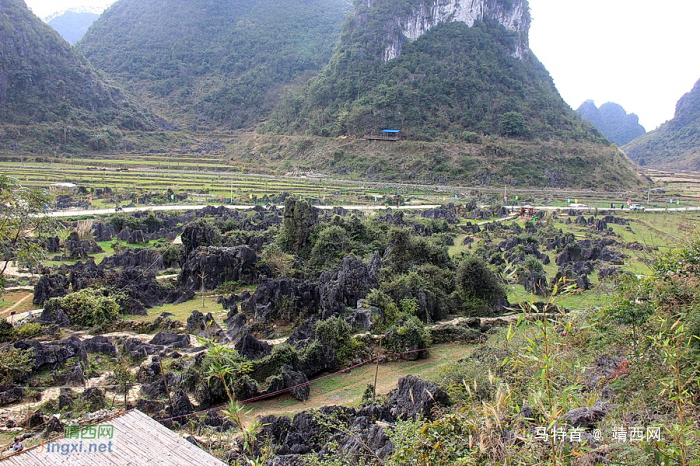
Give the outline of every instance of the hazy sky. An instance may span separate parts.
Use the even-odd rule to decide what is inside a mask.
[[[530,33],[531,49],[550,72],[563,98],[575,109],[585,100],[593,99],[598,107],[609,100],[619,103],[630,113],[636,113],[647,130],[653,129],[673,116],[676,102],[700,79],[700,29],[697,25],[700,15],[700,0],[552,0],[529,0],[533,20]],[[74,6],[107,6],[113,2],[107,0],[25,0],[38,17],[45,17],[57,11]]]

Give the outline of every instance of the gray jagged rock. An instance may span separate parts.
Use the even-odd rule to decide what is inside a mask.
[[[0,406],[4,406],[13,403],[22,399],[24,395],[24,389],[19,386],[12,384],[7,385],[0,385]]]
[[[434,420],[433,408],[449,405],[449,398],[446,392],[432,382],[428,382],[411,375],[399,379],[398,387],[390,392],[386,405],[391,408],[391,413],[398,419],[405,419],[414,418],[419,415],[424,418]]]
[[[187,320],[186,330],[194,334],[199,337],[216,340],[217,341],[224,341],[228,340],[228,336],[214,319],[211,313],[203,314],[197,310],[193,310]]]
[[[172,348],[188,348],[190,345],[190,334],[179,334],[175,332],[167,330],[162,330],[153,337],[153,339],[148,343],[152,345],[164,346]]]
[[[209,290],[214,289],[227,282],[235,281],[241,283],[251,283],[257,276],[256,264],[258,260],[255,251],[246,246],[237,247],[201,247],[191,252],[183,264],[181,273],[178,278],[178,282],[181,288],[194,291],[199,291],[203,288]]]
[[[589,408],[583,407],[573,409],[567,412],[564,416],[569,424],[576,428],[592,429],[596,427],[601,420],[608,414],[612,406],[611,404],[601,401],[597,401],[594,406]]]
[[[271,353],[272,349],[272,345],[258,340],[247,331],[243,331],[239,336],[238,340],[235,342],[234,347],[240,354],[249,359],[254,360],[259,359]]]

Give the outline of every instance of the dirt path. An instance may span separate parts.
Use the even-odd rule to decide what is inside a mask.
[[[9,316],[9,313],[29,298],[33,296],[33,294],[27,294],[27,295],[23,297],[16,302],[11,306],[3,311],[3,313],[7,313]]]

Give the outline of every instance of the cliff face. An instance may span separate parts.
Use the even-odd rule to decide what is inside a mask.
[[[416,40],[438,24],[449,22],[463,22],[472,27],[476,21],[494,20],[507,29],[518,33],[519,39],[515,47],[511,52],[512,56],[523,59],[529,49],[528,40],[528,34],[531,20],[527,0],[433,0],[416,2],[406,13],[401,12],[390,21],[386,23],[386,32],[383,59],[388,61],[400,55],[404,45],[408,41]],[[364,5],[365,10],[369,10],[377,6],[381,1],[368,0]]]

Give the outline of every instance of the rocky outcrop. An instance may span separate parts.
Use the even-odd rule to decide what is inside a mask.
[[[324,317],[329,317],[334,313],[343,314],[347,307],[356,308],[358,300],[365,298],[371,289],[378,286],[377,278],[365,263],[353,256],[345,256],[338,270],[332,274],[328,272],[323,273],[319,280],[319,290],[321,306],[324,311]]]
[[[102,267],[114,268],[119,267],[123,268],[127,267],[142,268],[157,271],[165,269],[163,262],[162,255],[153,249],[149,248],[139,248],[137,249],[129,249],[121,253],[108,257],[104,258],[100,265]]]
[[[226,334],[213,317],[211,313],[203,314],[197,310],[193,310],[187,321],[186,330],[194,334],[199,337],[210,339],[217,341],[224,341],[229,339]]]
[[[245,245],[238,247],[201,247],[193,251],[188,255],[178,279],[180,287],[189,290],[198,291],[203,288],[209,290],[214,289],[227,282],[234,281],[241,283],[252,283],[257,275],[256,267],[257,257],[254,251]]]
[[[14,343],[14,347],[22,350],[33,349],[34,365],[35,370],[47,365],[55,366],[64,364],[67,360],[76,357],[86,362],[87,354],[81,340],[74,335],[64,340],[59,340],[47,343],[42,343],[35,340],[26,341],[20,340]]]
[[[241,310],[261,322],[267,322],[279,317],[290,321],[304,315],[317,314],[320,300],[319,288],[316,284],[308,282],[298,282],[285,277],[275,279],[267,279],[261,280],[255,292],[241,303]]]

